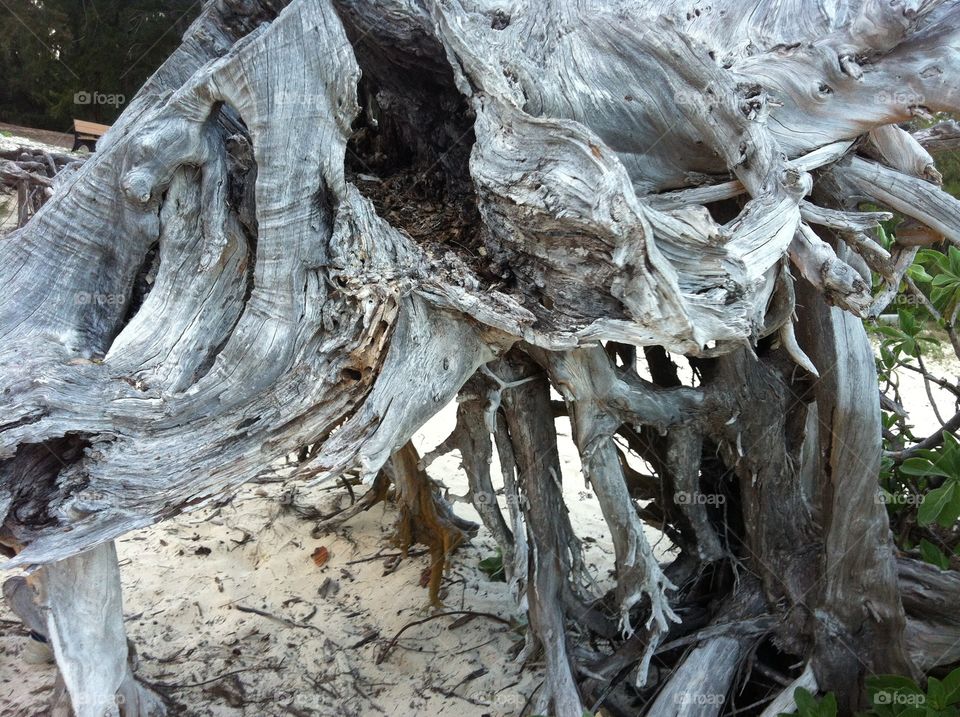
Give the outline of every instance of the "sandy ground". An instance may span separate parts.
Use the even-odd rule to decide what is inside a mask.
[[[896,375],[905,404],[910,413],[910,420],[918,437],[924,437],[941,425],[937,420],[937,412],[946,421],[958,410],[957,402],[953,396],[946,391],[933,386],[930,397],[926,393],[922,377],[914,372],[900,369]],[[953,357],[942,356],[932,361],[927,360],[928,370],[955,383],[960,383],[960,363]],[[944,338],[944,348],[949,351],[949,342]]]
[[[74,140],[73,134],[66,132],[60,132],[31,128],[0,122],[0,143],[5,138],[14,139],[19,144],[52,148],[58,151],[68,150],[72,148]]]
[[[139,675],[180,702],[175,713],[189,716],[442,715],[473,717],[518,714],[542,679],[539,665],[520,666],[513,659],[522,641],[521,633],[486,617],[444,616],[411,625],[430,616],[421,576],[430,559],[416,554],[398,563],[389,540],[396,512],[380,505],[332,533],[313,537],[314,524],[289,509],[289,503],[328,510],[346,497],[342,490],[279,484],[247,487],[225,505],[205,508],[118,540],[128,633],[140,653]],[[53,666],[26,664],[21,657],[30,638],[10,613],[0,605],[0,715],[14,717],[43,716],[56,671]],[[443,588],[447,611],[468,610],[523,620],[504,583],[490,581],[476,566],[496,550],[490,535],[482,527],[477,537],[455,554]],[[586,561],[601,587],[611,580],[612,547],[595,497],[584,485],[568,422],[559,418],[564,491],[574,527],[584,544]],[[938,424],[919,377],[904,371],[900,385],[920,433]],[[449,405],[419,432],[414,441],[422,453],[438,444],[453,427],[454,407]],[[466,479],[455,453],[435,461],[429,471],[455,495],[466,493]],[[669,558],[670,544],[652,529],[647,534],[661,560]],[[943,393],[934,396],[943,415],[953,415],[953,401]],[[319,568],[310,557],[319,546],[329,550],[329,561]],[[480,522],[472,507],[460,501],[455,507],[460,516]],[[960,378],[960,365],[953,361],[936,369]]]
[[[513,659],[522,642],[522,634],[487,618],[441,617],[407,629],[379,665],[375,662],[396,634],[410,623],[431,615],[420,576],[430,562],[426,554],[406,559],[393,569],[388,565],[397,554],[389,540],[396,512],[381,505],[353,519],[336,533],[313,538],[314,524],[283,508],[292,495],[297,505],[328,507],[345,496],[342,491],[271,484],[247,488],[225,506],[206,508],[118,540],[128,633],[139,651],[140,676],[161,686],[182,704],[182,715],[287,715],[512,715],[518,713],[542,678],[538,664],[522,669]],[[0,611],[0,715],[41,716],[56,673],[52,666],[25,665],[19,657],[29,638],[8,612]],[[521,618],[503,582],[491,582],[476,566],[495,551],[495,545],[484,529],[471,543],[457,552],[444,583],[446,609],[487,612],[509,618]],[[595,497],[585,489],[566,419],[561,419],[565,492],[574,526],[585,545],[587,563],[601,584],[609,581],[613,553]],[[455,453],[437,460],[430,469],[456,496],[466,492],[466,479]],[[454,407],[449,405],[414,438],[422,451],[437,445],[453,426]],[[330,551],[329,562],[319,569],[310,556],[321,545]],[[648,535],[663,556],[669,548],[668,542],[652,530]],[[470,505],[456,503],[459,515],[480,522]]]

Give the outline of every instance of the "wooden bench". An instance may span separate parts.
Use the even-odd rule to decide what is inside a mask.
[[[96,147],[96,141],[110,129],[111,126],[82,120],[74,119],[73,124],[74,144],[72,149],[75,151],[85,146],[90,152],[95,151]]]

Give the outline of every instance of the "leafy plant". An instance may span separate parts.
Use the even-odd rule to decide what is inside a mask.
[[[960,669],[956,669],[941,680],[934,677],[928,677],[926,692],[910,678],[896,675],[882,675],[868,678],[866,686],[873,706],[862,717],[957,717],[960,713]]]
[[[882,337],[881,346],[881,356],[888,368],[892,368],[897,362],[903,360],[904,355],[910,357],[917,357],[921,352],[923,345],[934,346],[940,345],[938,340],[922,334],[924,327],[912,311],[901,309],[898,313],[898,326],[881,325],[874,327],[874,332]]]
[[[925,562],[935,565],[943,570],[949,569],[950,565],[950,559],[942,550],[925,538],[922,538],[918,547]]]
[[[812,695],[808,690],[802,687],[797,687],[794,693],[794,699],[799,717],[836,717],[837,713],[837,701],[834,693],[827,693],[824,697],[819,700]],[[780,713],[779,717],[794,717],[788,713]]]
[[[918,522],[920,526],[928,526],[935,523],[946,529],[952,527],[960,517],[960,444],[954,436],[944,431],[942,445],[936,449],[918,451],[916,457],[907,458],[899,468],[902,473],[912,476],[943,479],[939,486],[932,488],[924,497],[918,511]]]
[[[944,430],[927,438],[916,434],[901,394],[901,375],[910,373],[921,377],[930,402],[934,391],[952,393],[960,403],[960,386],[941,370],[925,361],[950,345],[960,355],[960,337],[957,333],[956,323],[960,308],[960,249],[950,246],[944,249],[926,248],[919,250],[892,302],[897,314],[888,314],[868,327],[879,342],[877,366],[883,402],[882,428],[885,452],[879,477],[881,498],[886,505],[897,544],[903,550],[916,551],[923,560],[942,569],[949,569],[954,555],[960,554],[960,531],[956,530],[960,512],[960,444],[951,432]],[[895,233],[897,220],[890,220],[876,230],[875,240],[891,252],[898,251]],[[875,276],[875,287],[882,292],[883,280]],[[925,441],[929,448],[918,449],[917,444]],[[950,417],[937,415],[943,425]],[[950,342],[942,341],[945,332]]]
[[[880,675],[867,678],[867,690],[871,705],[870,709],[859,713],[859,717],[960,717],[960,667],[941,679],[928,677],[926,692],[911,678],[897,675]],[[836,717],[838,710],[836,698],[831,692],[818,699],[806,689],[798,687],[793,694],[799,717]],[[778,717],[793,717],[785,713],[781,713]]]
[[[960,249],[954,246],[950,246],[946,253],[928,249],[922,250],[918,255],[918,260],[923,270],[923,276],[917,280],[930,285],[930,298],[933,304],[944,317],[952,316],[960,300]]]
[[[491,581],[500,582],[505,582],[506,578],[504,569],[502,552],[498,549],[496,553],[484,559],[479,562],[479,568]]]

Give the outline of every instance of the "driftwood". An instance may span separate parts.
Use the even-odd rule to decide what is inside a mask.
[[[5,187],[17,192],[17,220],[15,224],[17,228],[24,226],[29,219],[38,212],[43,203],[52,195],[57,182],[63,181],[66,177],[63,170],[73,171],[85,161],[85,156],[45,151],[41,149],[21,147],[17,149],[0,151],[0,187]]]
[[[480,516],[501,546],[508,580],[530,617],[525,656],[544,655],[547,673],[534,710],[569,717],[602,703],[612,713],[719,715],[747,684],[783,709],[794,684],[834,690],[846,711],[862,703],[864,677],[882,671],[910,674],[956,661],[960,627],[946,607],[957,577],[896,561],[878,492],[879,410],[873,360],[860,317],[876,315],[894,293],[871,297],[869,268],[896,290],[920,243],[958,237],[960,203],[939,189],[932,145],[956,141],[950,126],[914,137],[897,126],[916,115],[958,110],[958,56],[941,51],[960,42],[960,1],[872,0],[583,3],[523,0],[511,4],[346,0],[219,0],[208,4],[175,53],[152,77],[85,163],[52,184],[50,196],[23,227],[0,240],[0,538],[11,568],[33,568],[66,692],[77,716],[158,714],[164,707],[132,677],[120,614],[114,538],[228,493],[301,448],[296,477],[317,482],[353,472],[394,482],[403,507],[399,545],[424,541],[432,551],[432,584],[464,532],[430,483],[408,439],[432,414],[459,396],[457,427],[442,449],[460,449]],[[587,479],[598,497],[615,546],[617,587],[610,596],[595,595],[563,504],[553,416],[569,414]],[[887,213],[861,210],[863,201],[904,213],[923,230],[911,245],[881,248],[870,234]],[[669,567],[656,563],[641,522],[662,527],[682,551]],[[19,157],[3,175],[45,191],[51,177]],[[574,647],[565,629],[571,620],[605,635],[604,647]],[[668,352],[689,357],[698,384],[683,385]],[[499,508],[490,463],[496,444],[507,509]],[[647,461],[650,476],[628,465],[626,449]],[[650,378],[638,374],[639,346]]]

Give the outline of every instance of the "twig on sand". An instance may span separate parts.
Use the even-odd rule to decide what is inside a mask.
[[[379,552],[378,553],[367,557],[355,559],[347,562],[346,565],[351,565],[360,563],[371,562],[381,558],[385,559],[399,558],[403,557],[401,553],[394,553],[386,554]],[[406,557],[411,558],[418,557],[427,553],[427,550],[415,550],[413,551],[409,551]]]
[[[278,669],[274,666],[267,666],[260,665],[229,671],[209,679],[194,683],[175,685],[156,683],[158,685],[169,691],[174,691],[203,686],[237,674],[254,671],[260,671]]]
[[[409,623],[400,629],[387,644],[378,656],[376,660],[375,664],[379,665],[384,661],[399,639],[404,632],[411,628],[443,617],[457,615],[469,615],[477,617],[482,617],[499,622],[512,628],[514,625],[513,621],[507,619],[492,613],[464,610],[458,610],[454,611],[447,611],[429,616]]]
[[[322,632],[318,627],[305,623],[301,623],[275,615],[266,611],[251,607],[245,606],[237,603],[234,608],[244,613],[250,613],[262,616],[279,623],[290,627],[315,630],[315,631]]]

